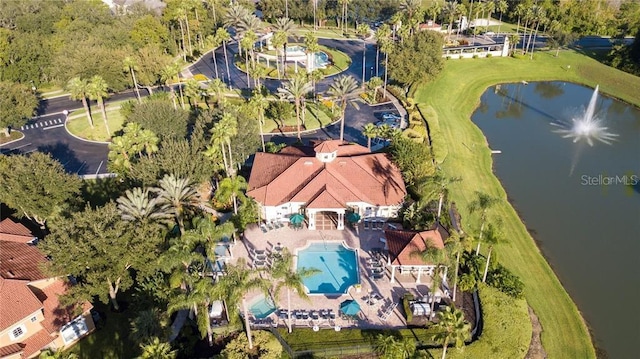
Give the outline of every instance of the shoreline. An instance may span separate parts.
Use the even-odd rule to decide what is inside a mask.
[[[629,103],[638,106],[637,91],[640,87],[640,78],[615,70],[575,51],[565,51],[559,58],[544,52],[535,54],[534,60],[506,58],[494,59],[473,59],[456,62],[447,62],[443,71],[437,79],[430,83],[421,85],[416,91],[416,101],[423,105],[431,105],[438,114],[442,134],[450,150],[442,166],[450,176],[463,176],[463,181],[451,186],[452,200],[458,204],[467,218],[466,227],[472,227],[478,220],[467,216],[466,205],[472,200],[475,189],[498,197],[504,200],[492,211],[505,221],[505,232],[511,234],[510,243],[498,245],[504,265],[518,274],[525,284],[525,297],[538,316],[543,327],[542,343],[550,358],[576,357],[596,358],[595,340],[584,317],[547,260],[515,208],[508,199],[508,194],[493,171],[493,159],[484,134],[471,120],[471,116],[481,103],[480,96],[491,86],[502,83],[514,83],[523,81],[566,81],[592,87],[599,83],[601,92]],[[557,326],[559,322],[564,324],[561,329]],[[571,64],[571,72],[565,68]]]

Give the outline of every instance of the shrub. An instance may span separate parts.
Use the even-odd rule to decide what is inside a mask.
[[[419,105],[418,109],[428,125],[428,135],[434,160],[438,163],[442,163],[448,155],[448,149],[439,125],[438,116],[433,107],[429,106]]]
[[[451,58],[451,56],[446,56],[446,60],[450,60]]]
[[[201,74],[197,74],[193,76],[193,79],[199,82],[203,81],[207,81],[209,80],[205,75]]]
[[[254,348],[249,352],[247,336],[244,332],[240,334],[228,344],[222,352],[224,358],[233,359],[237,358],[242,359],[250,357],[256,357],[270,359],[278,359],[281,357],[283,350],[282,346],[278,341],[271,333],[261,330],[257,330],[252,333]]]
[[[421,144],[425,142],[426,134],[422,136],[421,132],[411,127],[406,129],[403,133],[407,138],[411,139],[415,142]],[[427,130],[423,131],[426,132],[426,131]]]
[[[413,316],[411,308],[409,302],[413,300],[414,300],[414,296],[410,293],[406,293],[402,298],[402,302],[406,317],[408,323],[412,322]]]
[[[489,52],[486,56],[487,58],[491,58],[493,55],[490,53]]]
[[[487,284],[514,298],[522,298],[523,296],[524,284],[517,275],[513,274],[512,272],[502,265],[498,264],[495,269],[491,270],[487,276]]]
[[[477,59],[479,56],[476,54],[475,53],[472,57],[473,59]]]

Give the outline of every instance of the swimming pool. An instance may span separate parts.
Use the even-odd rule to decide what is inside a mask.
[[[267,317],[274,312],[275,312],[276,308],[274,304],[271,299],[264,296],[265,295],[261,295],[249,305],[249,309],[256,319],[263,319]]]
[[[314,64],[316,68],[325,68],[329,63],[329,57],[327,53],[320,51],[322,52],[318,52],[314,53]]]
[[[310,277],[302,279],[309,292],[309,294],[342,294],[346,293],[350,286],[359,283],[359,278],[357,260],[357,254],[355,250],[347,248],[341,243],[314,243],[303,249],[297,251],[297,269],[306,268],[314,268],[320,270],[321,272]]]

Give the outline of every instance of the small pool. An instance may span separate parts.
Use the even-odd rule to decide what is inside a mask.
[[[329,55],[324,52],[317,52],[314,54],[315,58],[314,64],[316,68],[322,68],[326,67],[329,63]]]
[[[320,270],[321,272],[310,277],[303,279],[303,284],[308,288],[310,294],[344,294],[352,286],[359,283],[359,278],[357,260],[357,254],[355,250],[347,248],[341,243],[313,243],[307,247],[298,251],[297,265],[297,269],[306,268],[314,268]]]
[[[274,304],[270,298],[263,296],[265,295],[261,295],[249,305],[249,309],[256,319],[263,319],[267,317],[274,312],[275,312],[276,308]]]
[[[298,45],[294,45],[292,46],[288,46],[286,50],[287,54],[296,53],[304,53],[306,49],[305,47]]]

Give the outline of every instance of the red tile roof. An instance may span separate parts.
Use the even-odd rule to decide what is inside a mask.
[[[34,294],[27,286],[28,282],[23,280],[11,280],[0,278],[0,331],[7,329],[43,307],[43,305]]]
[[[313,199],[307,204],[307,208],[314,208],[318,209],[327,208],[342,208],[346,207],[346,204],[341,202],[333,195],[326,188],[321,192]]]
[[[57,338],[57,335],[53,335],[49,334],[46,330],[40,330],[23,341],[21,344],[24,345],[22,357],[27,358],[43,349],[44,347],[48,346],[51,342]]]
[[[0,222],[0,233],[12,234],[16,235],[29,236],[33,237],[33,236],[29,229],[22,224],[17,222],[10,218],[6,218]]]
[[[64,295],[69,288],[68,284],[61,279],[57,279],[41,290],[35,287],[30,287],[36,296],[42,303],[44,307],[43,314],[45,319],[41,323],[46,330],[50,333],[55,333],[63,326],[75,318],[78,314],[74,305],[63,306],[60,301],[60,296]],[[84,302],[81,309],[85,312],[91,309],[92,305],[88,302]]]
[[[2,347],[0,347],[0,358],[2,358],[19,353],[22,351],[23,345],[17,344],[12,344]]]
[[[32,281],[47,278],[39,267],[47,261],[46,257],[38,250],[36,246],[23,243],[0,240],[0,277],[8,279],[20,279]]]
[[[444,249],[444,239],[442,235],[443,228],[436,228],[431,230],[419,232],[395,230],[386,230],[384,231],[389,253],[389,257],[392,265],[424,265],[432,263],[426,263],[418,256],[414,253],[424,251],[427,247],[426,243],[429,242],[431,246],[440,249]]]
[[[274,206],[289,202],[300,202],[307,203],[316,198],[323,189],[329,189],[336,202],[341,203],[361,201],[375,205],[393,205],[401,203],[406,193],[401,173],[385,154],[377,153],[373,154],[365,147],[357,145],[338,145],[335,140],[325,146],[317,145],[316,148],[329,148],[337,144],[337,158],[327,163],[321,162],[305,150],[294,151],[283,149],[283,153],[273,154],[260,152],[256,154],[248,185],[247,195],[251,196],[263,205]]]
[[[343,141],[335,140],[328,140],[330,141],[325,141],[321,142],[315,146],[314,147],[315,153],[331,153],[336,151],[342,142]]]

